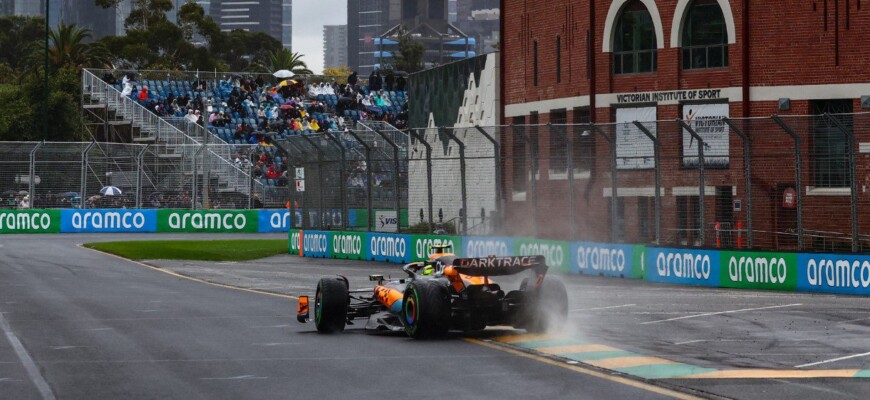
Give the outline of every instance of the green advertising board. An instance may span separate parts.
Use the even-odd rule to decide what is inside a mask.
[[[529,238],[519,238],[514,240],[514,254],[523,256],[534,255],[541,255],[545,256],[548,267],[556,271],[570,273],[570,242],[549,240],[541,240]]]
[[[645,264],[645,259],[646,245],[632,245],[632,265],[630,278],[639,279],[643,279],[645,276],[647,266]]]
[[[288,248],[289,254],[296,255],[301,255],[301,243],[302,243],[301,239],[302,231],[298,230],[291,229],[288,233]]]
[[[434,253],[429,247],[433,245],[452,245],[453,248],[451,252],[458,256],[461,256],[460,251],[461,253],[462,242],[461,237],[457,236],[423,235],[411,235],[411,258],[412,262],[423,261],[428,260],[429,256]]]
[[[720,268],[720,287],[750,289],[795,291],[797,286],[797,255],[793,253],[753,252],[743,252],[721,251]]]
[[[60,232],[61,221],[60,210],[45,210],[36,209],[32,210],[8,210],[0,211],[0,234],[25,233],[56,233]]]
[[[332,244],[331,248],[332,254],[330,257],[340,259],[365,260],[366,254],[368,244],[366,238],[366,233],[350,232],[337,232],[332,232]]]
[[[182,210],[158,210],[157,231],[162,233],[175,232],[229,233],[258,233],[258,210],[198,210],[194,211]]]

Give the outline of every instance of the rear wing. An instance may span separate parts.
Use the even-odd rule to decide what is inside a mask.
[[[471,276],[500,276],[516,274],[530,269],[535,271],[539,275],[544,276],[548,268],[545,261],[545,257],[541,255],[535,256],[494,257],[476,258],[458,258],[453,261],[453,268],[461,274]]]

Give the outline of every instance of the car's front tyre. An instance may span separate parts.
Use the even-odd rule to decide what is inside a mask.
[[[343,280],[333,277],[324,277],[318,282],[314,304],[315,324],[318,332],[323,333],[333,333],[343,331],[347,318],[347,309],[349,302],[349,297],[347,284]]]

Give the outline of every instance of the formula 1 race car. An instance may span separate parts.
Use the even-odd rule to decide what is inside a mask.
[[[567,319],[567,290],[560,281],[546,277],[547,267],[544,256],[487,257],[483,258],[459,258],[449,253],[450,245],[432,247],[435,252],[428,261],[405,264],[402,269],[408,275],[406,279],[386,280],[382,275],[371,275],[368,280],[378,282],[373,289],[349,290],[348,279],[342,276],[321,278],[317,286],[314,302],[314,320],[318,333],[332,333],[341,331],[355,320],[367,318],[366,329],[404,331],[413,338],[431,338],[445,336],[448,330],[477,331],[493,325],[507,325],[533,332],[541,332],[551,328],[557,328]],[[516,275],[524,272],[531,272],[530,276],[521,281],[518,290],[506,292],[489,277]],[[309,300],[307,296],[299,296],[296,320],[303,323],[309,320]]]

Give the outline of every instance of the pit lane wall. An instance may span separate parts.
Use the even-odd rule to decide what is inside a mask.
[[[289,252],[298,256],[380,261],[403,263],[425,260],[429,255],[429,244],[453,244],[456,254],[461,257],[485,257],[489,255],[544,255],[553,270],[568,273],[640,279],[663,283],[724,288],[789,291],[860,295],[870,295],[870,255],[830,254],[675,248],[638,245],[554,241],[528,238],[419,235],[329,231],[289,230]]]

